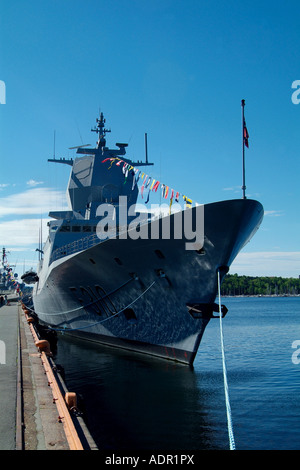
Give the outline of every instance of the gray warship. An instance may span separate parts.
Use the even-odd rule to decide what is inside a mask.
[[[146,152],[146,160],[134,162],[126,156],[127,144],[117,143],[114,149],[106,147],[106,123],[102,112],[93,130],[99,135],[95,149],[88,146],[77,147],[76,158],[53,158],[48,161],[72,166],[67,191],[69,210],[50,212],[49,232],[36,273],[31,273],[29,282],[34,283],[33,292],[34,310],[40,322],[59,332],[90,341],[192,365],[198,350],[205,329],[211,319],[218,316],[218,307],[215,302],[218,290],[218,279],[222,281],[235,257],[256,232],[263,218],[263,206],[257,201],[245,198],[210,203],[193,207],[185,206],[181,210],[158,216],[151,213],[131,213],[136,204],[139,192],[136,180],[139,168],[146,169],[151,165]],[[224,316],[228,311],[223,304],[220,312]],[[185,224],[188,220],[192,228],[187,232]]]

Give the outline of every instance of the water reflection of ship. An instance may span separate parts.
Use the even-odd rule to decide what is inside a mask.
[[[121,218],[123,208],[119,203],[121,197],[126,197],[128,207],[136,203],[138,195],[137,185],[133,186],[134,172],[130,170],[126,172],[126,185],[120,167],[111,163],[117,160],[130,168],[152,165],[148,162],[135,162],[125,157],[127,144],[116,143],[117,149],[111,149],[106,146],[106,137],[105,121],[101,112],[95,131],[100,135],[96,148],[78,147],[77,154],[83,155],[74,159],[50,159],[50,161],[71,166],[71,173],[68,187],[69,211],[50,212],[49,233],[37,273],[27,277],[30,281],[35,280],[33,296],[35,310],[41,322],[56,329],[81,338],[186,363],[192,364],[198,349],[203,333],[215,310],[215,299],[218,287],[217,272],[223,277],[234,259],[245,244],[250,240],[262,221],[263,209],[259,202],[248,199],[227,200],[187,209],[156,219],[149,213],[142,228],[147,231],[148,237],[133,238],[130,215],[124,228]],[[99,205],[109,202],[113,209],[113,217],[119,232],[100,241],[95,228],[105,217],[98,212]],[[200,210],[203,218],[199,232],[203,232],[203,241],[192,249],[186,249],[187,238],[183,226],[183,218],[189,216],[194,228]],[[162,236],[163,225],[166,221],[170,228],[169,240]],[[182,237],[178,238],[174,232],[174,227],[181,227]],[[154,232],[159,237],[150,237]]]
[[[66,384],[77,394],[81,410],[90,432],[100,448],[124,450],[128,449],[143,450],[184,450],[215,449],[220,448],[220,438],[219,434],[223,435],[224,450],[227,446],[224,410],[219,400],[223,400],[222,383],[222,375],[218,373],[199,372],[170,361],[164,361],[154,358],[80,340],[63,335],[58,338],[58,351],[55,360],[64,367]]]

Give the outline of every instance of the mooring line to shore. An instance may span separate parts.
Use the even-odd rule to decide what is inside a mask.
[[[36,312],[34,308],[30,308],[29,306],[26,306],[26,310],[27,309],[38,315],[43,315],[52,316],[63,315],[84,309],[97,303],[108,298],[113,294],[119,290],[127,285],[127,284],[136,279],[135,277],[132,277],[121,285],[115,289],[102,297],[95,300],[87,304],[75,308],[71,310],[59,312],[50,313],[44,312]]]
[[[223,373],[224,383],[225,397],[227,416],[228,432],[229,438],[230,450],[236,450],[232,422],[232,418],[230,402],[229,397],[229,393],[227,377],[227,373],[225,357],[225,353],[223,333],[222,320],[221,302],[220,281],[220,273],[219,268],[217,272],[218,274],[218,293],[219,307],[220,329],[220,333],[221,345],[222,355]]]
[[[80,330],[90,328],[97,325],[101,324],[117,316],[125,310],[129,308],[146,293],[156,282],[157,281],[153,281],[138,297],[129,304],[117,312],[110,316],[98,322],[84,326],[77,328],[60,328],[50,327],[48,328],[54,331],[58,331],[63,332]]]
[[[143,297],[157,281],[155,280],[135,299],[130,303],[126,306],[121,309],[108,317],[95,323],[86,325],[79,328],[61,328],[49,327],[50,330],[63,332],[80,330],[90,328],[105,322],[117,316],[125,310],[129,308],[130,307],[142,297]],[[33,311],[31,312],[35,313],[34,309],[28,308],[30,307],[25,306],[28,311]],[[78,309],[74,309],[63,313],[71,313]],[[83,306],[79,308],[81,309],[86,307],[87,306]],[[41,314],[39,311],[37,314]]]

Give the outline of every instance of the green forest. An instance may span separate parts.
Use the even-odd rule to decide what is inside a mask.
[[[231,275],[227,274],[223,280],[221,287],[221,295],[226,296],[235,296],[244,295],[249,296],[253,295],[257,296],[262,295],[276,295],[280,296],[291,295],[300,295],[300,279],[294,278],[272,277],[262,277],[240,276],[236,274]]]

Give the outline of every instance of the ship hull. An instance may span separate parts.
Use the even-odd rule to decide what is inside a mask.
[[[38,274],[39,282],[35,285],[33,297],[35,311],[41,322],[70,335],[103,344],[185,363],[192,364],[197,353],[204,331],[212,316],[211,311],[218,289],[218,270],[224,275],[241,249],[254,234],[262,221],[263,211],[261,204],[256,201],[241,199],[204,205],[203,233],[204,237],[203,248],[195,245],[195,249],[186,249],[186,238],[175,238],[173,230],[177,214],[170,216],[171,236],[167,239],[138,238],[108,239],[81,251],[50,262],[51,252],[45,257],[42,269]],[[206,305],[209,307],[200,312],[192,306]],[[149,224],[149,234],[154,225],[157,221]]]

